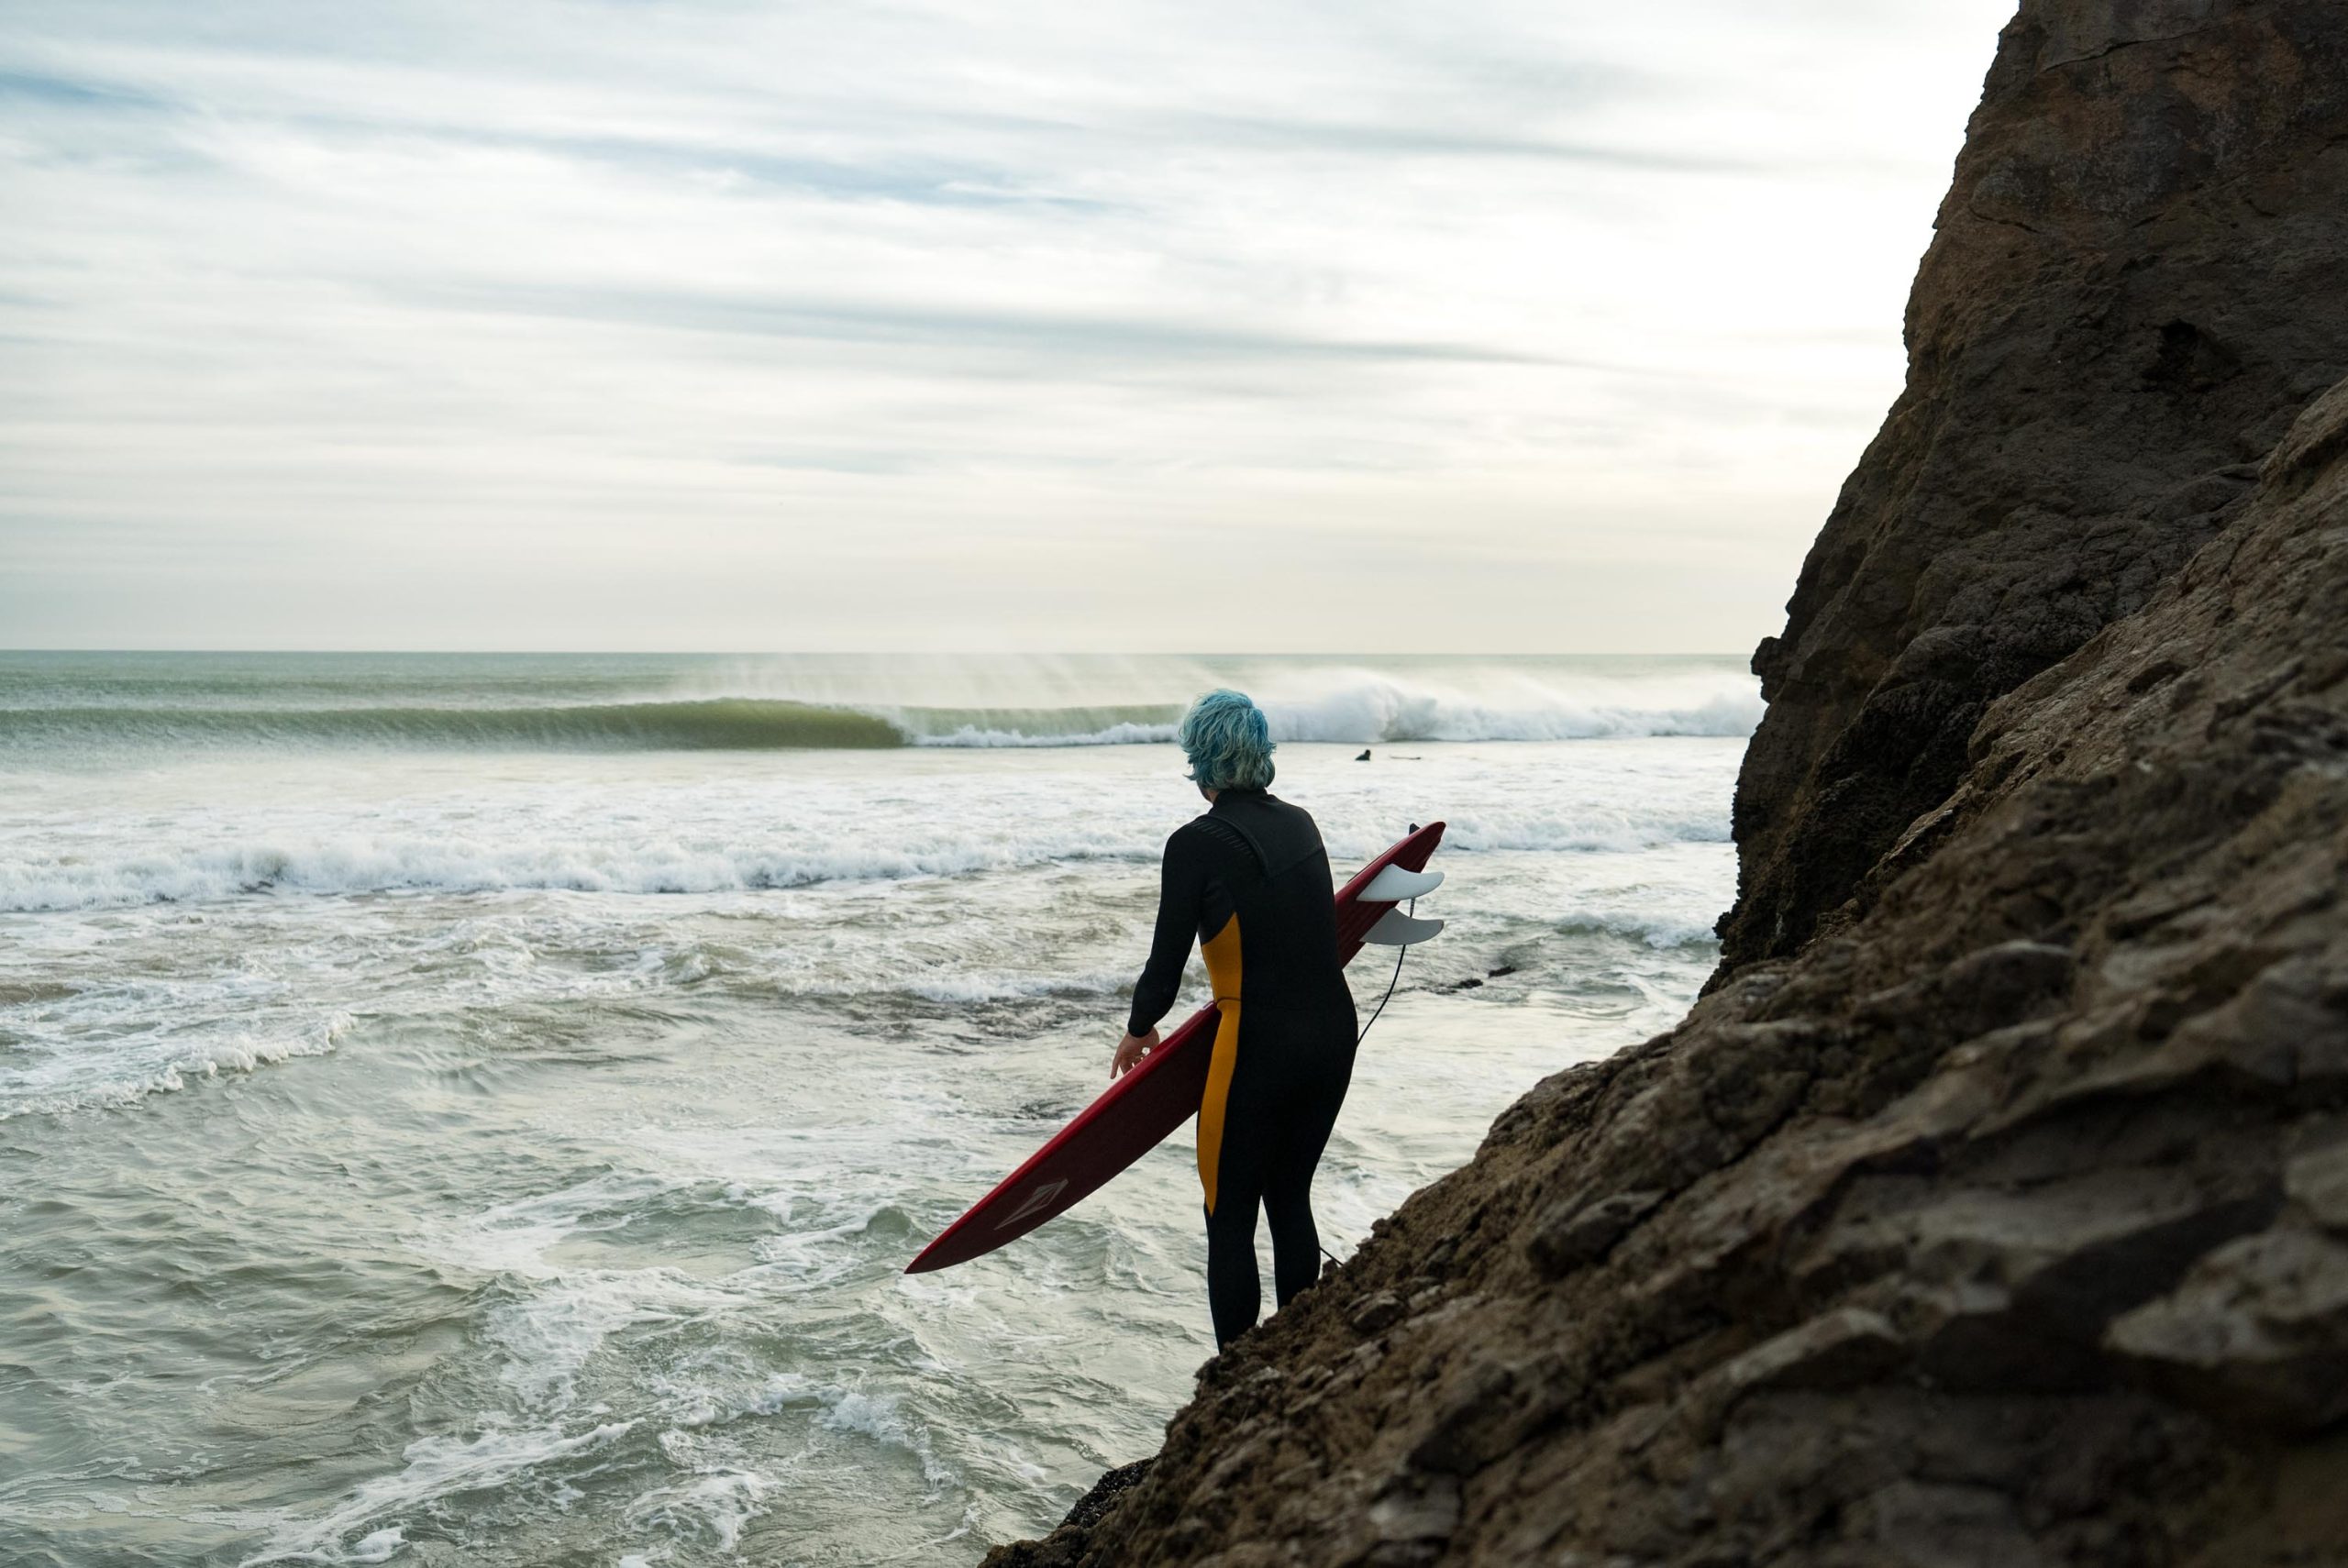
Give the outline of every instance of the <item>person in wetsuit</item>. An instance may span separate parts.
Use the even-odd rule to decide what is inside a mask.
[[[1154,940],[1112,1068],[1113,1077],[1133,1068],[1159,1041],[1155,1026],[1173,1004],[1194,937],[1201,944],[1220,1016],[1197,1124],[1198,1165],[1205,1199],[1210,1307],[1219,1348],[1257,1322],[1262,1305],[1254,1239],[1259,1205],[1269,1218],[1277,1301],[1282,1306],[1317,1277],[1320,1247],[1310,1201],[1310,1184],[1349,1084],[1357,1033],[1355,1006],[1340,965],[1330,864],[1314,821],[1305,811],[1270,795],[1273,747],[1263,713],[1242,693],[1216,690],[1194,702],[1177,734],[1210,811],[1176,830],[1166,845]]]

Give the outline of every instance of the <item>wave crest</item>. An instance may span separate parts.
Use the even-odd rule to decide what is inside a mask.
[[[340,705],[235,703],[39,705],[0,709],[0,748],[366,746],[404,749],[637,750],[738,750],[1040,747],[1168,744],[1183,709],[1180,701],[951,706],[819,700],[800,696],[714,694],[623,701],[503,703],[354,701]],[[1763,710],[1751,677],[1723,668],[1656,679],[1504,678],[1451,683],[1362,670],[1321,669],[1272,679],[1257,692],[1278,741],[1356,745],[1573,740],[1650,736],[1746,736]]]
[[[22,742],[226,745],[351,745],[403,747],[468,746],[537,749],[867,749],[903,746],[908,737],[885,717],[860,710],[782,700],[727,697],[676,701],[515,706],[417,706],[377,704],[312,708],[91,706],[20,709],[5,712],[5,728]]]
[[[1258,694],[1276,742],[1361,745],[1467,742],[1534,742],[1646,737],[1742,737],[1751,734],[1764,710],[1754,680],[1736,671],[1700,682],[1592,684],[1585,690],[1529,681],[1487,695],[1364,672],[1327,682],[1312,693]],[[968,747],[1159,744],[1171,742],[1182,709],[1178,703],[1115,708],[988,710],[904,708],[890,713],[912,745]]]

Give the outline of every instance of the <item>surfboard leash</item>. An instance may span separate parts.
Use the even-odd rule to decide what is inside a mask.
[[[1395,1001],[1395,986],[1401,984],[1401,960],[1412,955],[1412,948],[1395,948],[1395,973],[1385,983],[1385,995],[1380,995],[1378,1005],[1368,1010],[1368,1021],[1352,1040],[1357,1046],[1368,1039],[1368,1023],[1376,1023],[1388,1002]],[[1346,1261],[1322,1245],[1322,1255],[1337,1267],[1346,1267]],[[1411,916],[1418,914],[1418,899],[1412,899],[1412,906],[1401,912]]]
[[[1375,1023],[1397,988],[1402,966],[1410,948],[1405,945],[1398,948],[1396,965],[1385,992],[1368,1021],[1364,1023],[1357,1039],[1357,1047],[1366,1039],[1370,1027]],[[1331,1264],[1342,1267],[1342,1262],[1324,1245],[1318,1248]],[[1406,914],[1415,916],[1415,897],[1407,901]]]
[[[1369,1029],[1376,1021],[1395,991],[1403,963],[1409,950],[1408,944],[1397,948],[1397,962],[1386,991],[1357,1035],[1357,1047],[1365,1040]],[[1406,914],[1415,916],[1415,897],[1409,900]]]

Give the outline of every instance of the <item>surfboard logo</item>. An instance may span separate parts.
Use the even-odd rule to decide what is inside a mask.
[[[1033,1190],[1016,1210],[996,1225],[997,1230],[1004,1229],[1045,1208],[1069,1186],[1069,1178],[1062,1178],[1040,1186]]]

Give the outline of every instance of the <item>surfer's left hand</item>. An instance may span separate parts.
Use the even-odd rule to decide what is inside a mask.
[[[1124,1035],[1116,1048],[1112,1066],[1112,1080],[1130,1071],[1161,1042],[1158,1029],[1153,1028],[1143,1035]]]

